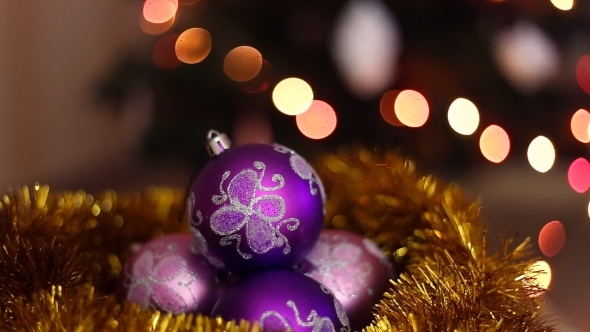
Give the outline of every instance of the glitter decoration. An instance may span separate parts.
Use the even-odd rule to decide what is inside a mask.
[[[241,275],[260,270],[275,268],[289,268],[300,262],[311,249],[319,236],[323,224],[324,202],[322,185],[309,164],[301,157],[291,150],[267,144],[249,144],[230,148],[213,157],[198,176],[192,186],[190,198],[194,197],[194,203],[190,204],[191,227],[198,231],[197,239],[206,239],[208,249],[205,256],[217,266],[221,266],[229,272]]]
[[[286,331],[301,332],[310,331],[343,332],[350,331],[346,315],[332,293],[316,281],[304,275],[295,272],[284,270],[274,270],[257,273],[241,280],[226,290],[213,309],[212,315],[238,321],[242,319],[259,321],[262,329],[266,331]],[[234,305],[245,298],[252,298],[250,305],[239,306]]]

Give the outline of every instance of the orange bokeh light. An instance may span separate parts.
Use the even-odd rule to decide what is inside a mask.
[[[192,28],[184,31],[178,38],[175,44],[175,53],[179,60],[188,64],[195,64],[204,60],[210,52],[212,44],[210,33],[206,30],[201,28]]]
[[[303,135],[312,139],[321,139],[327,137],[335,130],[337,122],[336,114],[333,108],[325,102],[320,100],[313,100],[311,106],[303,113],[296,115],[296,125]]]
[[[502,128],[496,125],[489,125],[481,134],[479,143],[481,152],[485,158],[494,163],[500,163],[507,157],[510,150],[510,140],[506,131]]]
[[[579,60],[576,67],[576,75],[577,81],[580,86],[585,92],[590,94],[590,56],[584,54]]]
[[[583,143],[588,143],[590,140],[588,129],[590,125],[590,113],[584,109],[580,109],[573,114],[571,121],[571,130],[574,137],[579,141]]]
[[[398,95],[395,101],[394,106],[395,114],[401,123],[409,127],[420,127],[425,124],[429,116],[429,106],[424,96],[418,92],[413,90],[403,90]]]
[[[147,21],[142,13],[140,16],[140,28],[144,33],[152,35],[158,35],[164,33],[170,29],[174,24],[177,16],[174,16],[169,20],[163,23],[154,23]]]
[[[560,221],[551,221],[544,226],[541,230],[539,234],[538,241],[540,249],[546,257],[551,257],[555,256],[562,250],[565,243],[566,235],[565,229],[563,225]]]
[[[172,69],[177,67],[182,63],[178,59],[175,52],[175,46],[178,35],[176,34],[166,34],[159,39],[154,46],[152,55],[155,66],[161,69]]]
[[[261,53],[256,49],[250,46],[240,46],[231,50],[225,57],[223,65],[223,69],[226,75],[231,79],[238,82],[244,82],[252,80],[258,75],[262,68],[263,60]]]
[[[395,101],[400,92],[401,91],[395,90],[389,90],[382,95],[379,106],[381,115],[386,122],[394,126],[405,126],[400,121],[397,116],[395,112]]]
[[[178,0],[145,0],[143,7],[143,15],[146,20],[153,23],[164,23],[175,17],[178,6]]]

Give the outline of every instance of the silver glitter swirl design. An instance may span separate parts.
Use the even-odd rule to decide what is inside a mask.
[[[289,160],[290,165],[294,172],[301,178],[308,181],[310,189],[310,193],[315,196],[319,189],[322,201],[325,205],[326,200],[326,196],[324,187],[317,174],[313,168],[307,161],[294,151],[284,146],[277,144],[274,145],[274,150],[278,152],[288,154],[290,155]],[[318,188],[314,188],[314,183],[315,185]]]
[[[198,227],[202,225],[203,219],[202,213],[199,209],[195,213],[198,220],[194,220],[192,212],[194,208],[196,199],[194,193],[192,193],[187,201],[187,209],[189,217],[190,229],[194,239],[195,239],[194,243],[190,247],[191,252],[198,254],[200,254],[208,260],[211,264],[217,268],[223,269],[225,267],[222,262],[210,256],[208,252],[208,245],[206,240],[203,234],[199,231]]]

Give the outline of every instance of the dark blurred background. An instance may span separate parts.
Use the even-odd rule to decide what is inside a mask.
[[[574,111],[590,108],[590,95],[584,89],[590,80],[590,69],[579,62],[590,53],[590,1],[576,0],[571,10],[560,10],[558,0],[462,0],[250,1],[213,0],[181,1],[172,25],[156,34],[141,29],[143,0],[94,1],[56,0],[52,1],[0,2],[0,113],[0,183],[4,187],[41,181],[56,188],[97,190],[108,188],[131,191],[152,184],[187,186],[191,170],[206,163],[203,144],[208,128],[223,130],[239,143],[274,140],[292,148],[311,160],[325,151],[333,151],[342,145],[361,144],[379,149],[398,149],[418,162],[422,170],[459,183],[483,199],[483,215],[490,228],[492,243],[502,234],[518,234],[519,240],[531,235],[536,246],[539,230],[554,219],[562,222],[568,236],[563,251],[547,260],[554,270],[547,312],[554,312],[564,331],[590,331],[590,320],[586,314],[590,296],[589,242],[590,230],[589,192],[579,194],[568,185],[567,172],[573,159],[590,157],[590,145],[575,138],[570,126]],[[311,85],[315,97],[332,105],[338,120],[335,131],[322,140],[309,139],[300,132],[293,117],[278,112],[271,99],[273,87],[285,77],[300,77]],[[252,94],[223,74],[223,60],[231,48],[244,45],[255,47],[270,65],[268,88]],[[417,128],[393,126],[384,121],[379,109],[382,93],[389,90],[414,89],[428,100],[430,114],[425,124]],[[179,34],[192,27],[204,28],[211,34],[212,50],[199,64],[183,64],[174,57],[174,41]],[[474,135],[464,136],[453,131],[447,119],[448,106],[458,97],[468,98],[479,108],[480,122]],[[479,135],[490,123],[502,126],[510,136],[510,153],[502,163],[491,163],[480,153]],[[554,166],[546,173],[535,172],[526,157],[530,141],[540,134],[550,138],[557,152]],[[349,45],[346,52],[334,46]]]

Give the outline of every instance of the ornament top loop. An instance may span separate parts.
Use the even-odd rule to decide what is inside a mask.
[[[209,155],[211,157],[219,155],[232,147],[231,141],[226,134],[219,132],[215,130],[209,130],[207,135],[207,139],[206,148]]]

